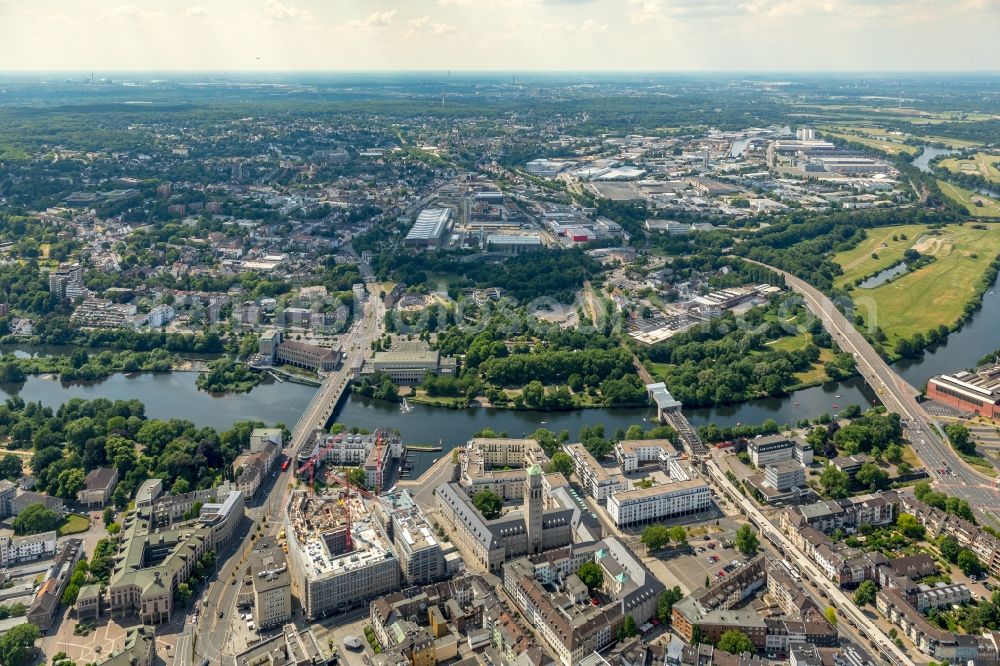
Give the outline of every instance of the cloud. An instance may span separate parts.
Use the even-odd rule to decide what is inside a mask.
[[[371,13],[365,18],[348,22],[347,27],[353,29],[377,29],[389,27],[398,10],[393,9],[388,11],[376,12]]]
[[[119,5],[106,8],[99,16],[99,20],[134,20],[139,21],[159,18],[163,16],[162,12],[145,10],[134,4]]]
[[[626,14],[629,20],[632,25],[644,25],[662,20],[663,16],[663,6],[661,0],[628,0],[628,5],[631,9]]]
[[[408,24],[410,35],[422,35],[441,36],[457,32],[457,28],[451,25],[432,21],[428,16],[425,16],[411,20]]]
[[[183,15],[187,18],[205,18],[210,16],[210,12],[205,6],[193,6],[185,9]]]
[[[286,4],[278,0],[265,0],[264,7],[264,13],[270,23],[297,19],[306,20],[312,20],[309,12],[291,4]]]

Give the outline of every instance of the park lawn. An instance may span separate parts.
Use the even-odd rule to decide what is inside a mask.
[[[853,294],[857,311],[865,316],[865,326],[874,325],[880,327],[889,338],[887,348],[892,349],[899,338],[910,338],[919,332],[924,333],[943,324],[950,327],[958,321],[967,302],[975,296],[976,284],[994,258],[1000,255],[1000,225],[991,225],[984,229],[953,225],[940,230],[940,236],[927,236],[914,247],[922,253],[935,256],[936,260],[919,269],[873,289],[855,290]]]
[[[834,355],[832,349],[820,348],[820,359],[808,369],[794,374],[797,384],[787,390],[793,390],[821,384],[830,381],[824,368],[825,363],[833,361]],[[766,344],[769,347],[776,350],[791,352],[803,349],[812,341],[811,333],[802,332],[793,336],[786,336]]]
[[[830,381],[824,367],[826,363],[834,361],[834,355],[832,349],[820,348],[820,357],[817,363],[814,363],[810,369],[794,374],[801,387],[814,386]]]
[[[811,335],[804,332],[791,336],[785,336],[773,341],[766,343],[766,346],[776,350],[791,352],[803,349],[807,346],[811,339]]]
[[[992,198],[977,194],[943,180],[936,181],[943,194],[949,198],[963,205],[968,209],[971,216],[989,218],[1000,217],[1000,202]],[[975,205],[977,201],[982,202],[982,206]]]
[[[80,514],[70,513],[65,516],[62,523],[57,527],[57,535],[61,537],[88,531],[90,527],[90,521],[87,517]]]
[[[962,160],[955,158],[946,159],[941,162],[941,166],[956,174],[969,173],[980,176],[994,183],[1000,183],[1000,169],[996,168],[1000,160],[1000,155],[994,155],[980,152],[974,154],[968,159]]]
[[[889,227],[879,227],[866,230],[867,237],[852,249],[839,253],[832,258],[843,269],[843,274],[835,279],[835,284],[840,287],[852,284],[859,278],[865,278],[899,263],[902,259],[904,251],[912,247],[919,237],[927,228],[923,225],[902,225]],[[873,253],[878,254],[878,259],[871,258]],[[904,234],[907,238],[901,239]]]

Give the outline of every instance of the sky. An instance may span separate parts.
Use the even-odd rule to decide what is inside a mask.
[[[638,71],[1000,71],[1000,0],[133,0],[0,0],[0,70],[120,71],[125,70],[358,70]]]

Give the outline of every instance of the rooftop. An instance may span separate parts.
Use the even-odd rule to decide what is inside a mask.
[[[440,238],[444,232],[451,215],[451,210],[446,208],[427,208],[419,214],[416,221],[407,234],[406,240],[427,240]]]

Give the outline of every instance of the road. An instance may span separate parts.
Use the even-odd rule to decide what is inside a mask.
[[[776,545],[780,545],[786,557],[791,557],[803,575],[811,580],[814,586],[826,594],[829,604],[836,609],[840,618],[846,618],[853,622],[866,637],[874,641],[877,649],[893,664],[903,664],[914,666],[914,662],[876,625],[872,623],[857,606],[802,553],[796,549],[790,540],[767,520],[757,507],[734,486],[714,460],[710,459],[705,462],[710,477],[735,504],[764,534],[765,539]]]
[[[243,539],[237,541],[218,556],[218,570],[207,590],[200,595],[193,607],[202,609],[195,625],[186,618],[183,633],[179,636],[175,653],[177,666],[200,666],[204,659],[214,665],[229,666],[234,663],[234,652],[229,642],[229,630],[235,610],[236,598],[249,555],[256,540]],[[353,376],[353,370],[370,352],[372,342],[383,334],[385,309],[381,285],[375,282],[367,282],[369,296],[364,306],[364,316],[357,320],[343,339],[343,346],[347,356],[340,369],[328,376],[296,424],[291,440],[283,447],[283,454],[292,460],[313,429],[325,427],[342,392],[346,390]],[[259,529],[263,535],[275,536],[281,525],[282,510],[287,502],[296,465],[292,464],[284,471],[278,470],[272,475],[273,483],[265,492],[247,503],[247,535]]]
[[[843,351],[854,354],[857,368],[868,384],[876,390],[879,399],[890,411],[898,413],[905,422],[904,434],[941,491],[966,500],[977,514],[993,523],[1000,510],[1000,494],[993,479],[971,468],[960,458],[947,441],[939,424],[917,401],[918,391],[901,379],[846,317],[839,311],[828,297],[810,284],[782,270],[753,261],[784,276],[787,285],[804,298],[810,310],[818,317]]]
[[[346,355],[339,369],[328,375],[297,422],[292,432],[290,449],[296,453],[315,429],[325,427],[342,395],[354,377],[355,370],[371,351],[371,345],[374,340],[381,337],[384,325],[385,309],[381,285],[376,282],[367,282],[366,286],[370,295],[364,305],[365,315],[357,320],[342,340],[342,348]]]
[[[840,647],[844,648],[851,644],[866,660],[878,661],[869,654],[869,641],[863,636],[860,628],[847,622],[839,622],[836,628],[840,639]],[[810,579],[806,578],[800,585],[800,589],[820,608],[825,608],[828,604],[818,587],[814,585]],[[773,562],[778,562],[784,558],[783,554],[773,546],[768,540],[764,539],[761,543],[761,549],[767,559]]]

